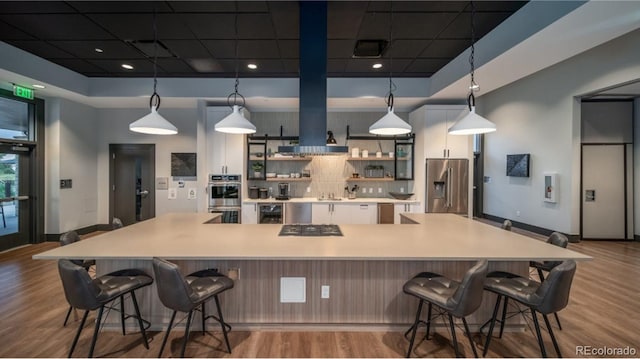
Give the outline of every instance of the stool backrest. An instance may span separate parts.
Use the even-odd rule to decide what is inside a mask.
[[[476,311],[482,303],[484,283],[488,269],[488,264],[487,260],[480,260],[472,268],[467,271],[457,290],[453,295],[450,300],[454,301],[455,309],[450,312],[457,317],[464,317]]]
[[[86,270],[82,266],[75,264],[71,261],[66,259],[62,259],[58,261],[58,268],[66,299],[72,307],[83,310],[93,310],[97,308],[101,305],[98,299],[100,293],[100,289],[93,281]]]
[[[501,226],[502,229],[506,230],[511,231],[512,226],[512,222],[510,220],[506,219]]]
[[[565,248],[568,246],[568,238],[563,234],[559,232],[554,232],[547,238],[547,243],[550,244],[560,247]],[[552,268],[562,263],[561,261],[545,261],[544,264],[547,268]]]
[[[568,303],[571,286],[576,269],[576,263],[572,260],[567,260],[554,267],[534,295],[540,298],[540,304],[533,308],[543,314],[547,314],[554,313],[566,307]]]
[[[80,238],[77,232],[72,230],[62,234],[60,237],[60,245],[63,246],[71,244],[76,242],[80,240]],[[75,259],[77,260],[71,260],[71,262],[77,265],[82,265],[83,261],[84,260],[79,260]]]
[[[186,282],[177,265],[168,261],[158,258],[153,258],[153,266],[157,287],[158,295],[164,306],[170,309],[185,312],[190,312],[193,308],[193,303],[190,298],[193,293],[192,289]]]

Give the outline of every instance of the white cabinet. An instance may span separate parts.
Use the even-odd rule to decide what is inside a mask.
[[[242,204],[242,208],[241,223],[244,224],[257,224],[258,207],[257,203],[249,203],[245,204]]]
[[[362,204],[352,203],[348,204],[338,203],[314,203],[312,206],[312,223],[317,224],[375,224],[377,221],[377,204]]]
[[[420,207],[418,203],[413,203],[397,204],[397,202],[394,206],[394,224],[399,224],[401,223],[401,219],[400,214],[403,213],[419,213],[419,209]]]
[[[467,105],[425,105],[410,114],[410,119],[416,133],[416,142],[420,142],[420,145],[416,144],[416,150],[421,150],[420,152],[416,151],[416,157],[421,156],[424,158],[470,158],[470,151],[472,147],[472,136],[448,135],[448,128],[454,124],[460,116],[468,111]]]
[[[245,144],[245,136],[237,134],[228,134],[215,131],[215,124],[231,113],[231,109],[225,106],[223,107],[207,107],[207,120],[206,125],[207,141],[207,163],[209,173],[244,174]]]

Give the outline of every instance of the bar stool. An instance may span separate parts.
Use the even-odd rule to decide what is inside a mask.
[[[526,306],[531,312],[542,357],[547,357],[537,317],[538,312],[542,314],[557,354],[561,358],[561,353],[547,316],[548,314],[557,312],[567,307],[571,285],[576,269],[576,263],[572,260],[567,260],[556,266],[551,270],[546,281],[542,283],[510,273],[497,271],[488,274],[484,284],[485,289],[498,295],[492,316],[483,355],[487,353],[495,324],[498,310],[502,298],[505,297],[500,331],[501,335],[504,328],[508,299],[512,299]]]
[[[563,262],[560,261],[547,261],[543,262],[531,261],[529,265],[537,270],[538,275],[541,282],[545,281],[544,272],[550,272],[553,268]],[[554,232],[547,238],[547,243],[550,244],[565,248],[568,246],[568,238],[563,234],[558,232]],[[562,327],[557,313],[554,313],[555,319],[560,331]]]
[[[435,273],[427,272],[420,273],[406,283],[402,289],[406,293],[415,296],[420,300],[414,323],[410,329],[405,334],[412,330],[410,342],[406,357],[410,357],[413,347],[417,330],[420,324],[425,324],[427,328],[426,336],[428,340],[431,321],[432,308],[433,304],[448,316],[456,358],[460,356],[455,331],[453,317],[461,318],[475,357],[478,355],[465,317],[476,311],[482,303],[483,285],[488,269],[488,263],[485,259],[476,263],[472,268],[467,271],[462,281],[458,282]],[[423,302],[428,302],[428,318],[426,322],[420,320]]]
[[[114,217],[112,221],[112,229],[114,230],[122,228],[124,226],[122,220],[116,217]]]
[[[202,315],[202,330],[203,336],[206,328],[205,323],[206,319],[212,318],[220,323],[228,352],[232,353],[227,334],[232,328],[224,321],[219,301],[218,294],[234,287],[234,282],[214,269],[207,269],[195,272],[185,277],[181,274],[177,265],[168,261],[158,258],[153,258],[153,266],[156,279],[159,298],[165,307],[173,310],[173,312],[158,355],[161,356],[178,311],[188,313],[186,327],[180,357],[184,357],[185,350],[189,335],[193,311],[199,307]],[[205,309],[205,303],[213,297],[215,301],[218,317],[212,315],[206,316]]]
[[[59,241],[61,246],[64,246],[69,244],[74,243],[80,240],[79,234],[75,231],[68,231],[70,232],[63,233],[60,237]],[[89,272],[91,266],[95,265],[95,260],[90,260],[84,259],[86,260],[71,260],[71,262],[82,267]],[[69,306],[63,325],[66,326],[71,313],[74,307]]]
[[[512,222],[509,220],[507,219],[506,218],[501,226],[502,229],[506,230],[511,231],[512,227]]]
[[[110,273],[92,280],[88,273],[83,267],[73,263],[69,260],[63,259],[58,261],[58,268],[67,301],[74,308],[85,310],[81,323],[75,336],[68,356],[71,357],[90,311],[99,309],[88,357],[92,357],[101,323],[104,309],[106,305],[118,298],[122,298],[126,294],[130,294],[136,314],[125,318],[133,317],[137,319],[145,347],[149,348],[145,330],[134,291],[153,283],[153,279],[141,270],[133,269],[126,269]]]

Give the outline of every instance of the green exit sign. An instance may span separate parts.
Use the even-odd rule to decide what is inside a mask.
[[[13,94],[18,97],[29,99],[34,99],[34,90],[29,88],[23,87],[14,84],[13,89]]]

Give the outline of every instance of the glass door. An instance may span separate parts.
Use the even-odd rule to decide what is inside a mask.
[[[0,143],[0,250],[2,250],[30,243],[31,228],[30,213],[31,210],[30,205],[31,200],[30,195],[30,156],[31,148],[27,146],[15,144],[8,144]]]

